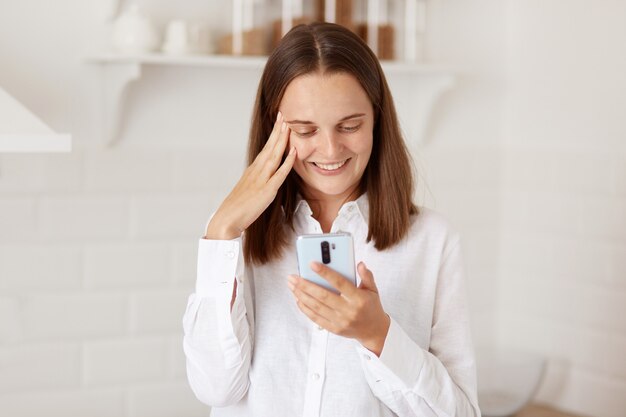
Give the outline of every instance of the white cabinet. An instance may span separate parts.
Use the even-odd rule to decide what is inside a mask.
[[[7,92],[0,87],[0,152],[71,152],[71,136],[67,134],[57,134],[24,106]]]

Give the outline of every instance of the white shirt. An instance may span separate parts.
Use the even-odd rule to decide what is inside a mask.
[[[287,275],[298,273],[295,245],[296,235],[321,233],[321,228],[305,199],[298,203],[294,219],[295,232],[281,259],[264,265],[252,267],[244,264],[241,238],[228,241],[199,239],[196,291],[189,298],[183,322],[188,381],[197,398],[212,407],[212,417],[373,416],[481,416],[478,406],[475,359],[471,339],[464,278],[458,237],[439,214],[424,208],[413,219],[408,236],[389,250],[379,251],[366,241],[369,215],[367,194],[342,206],[330,232],[347,231],[354,237],[355,262],[363,261],[373,273],[383,308],[392,320],[380,358],[354,340],[333,334],[319,327],[300,311],[287,284]],[[234,279],[238,280],[237,293],[231,313],[230,308]]]

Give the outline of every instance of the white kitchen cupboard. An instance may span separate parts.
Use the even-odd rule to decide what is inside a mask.
[[[0,86],[0,152],[26,152],[30,153],[35,152],[71,152],[71,136],[68,134],[59,134],[55,132]]]

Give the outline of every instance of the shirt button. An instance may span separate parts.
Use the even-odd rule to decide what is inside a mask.
[[[231,259],[233,259],[235,255],[236,254],[232,251],[228,251],[230,252],[226,252],[226,256]]]
[[[313,374],[312,375],[313,379],[315,380],[319,380],[320,376],[319,373],[315,373]]]
[[[317,326],[318,330],[323,330],[325,329],[321,326],[319,325]]]
[[[368,355],[364,355],[365,359],[369,361],[370,359],[371,361],[371,357]]]
[[[348,208],[348,212],[352,212],[354,210],[354,206],[349,206]]]

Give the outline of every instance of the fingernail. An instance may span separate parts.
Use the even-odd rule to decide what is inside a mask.
[[[286,128],[286,124],[287,123],[283,122],[281,127],[281,131],[284,131]]]
[[[313,271],[317,272],[321,270],[321,267],[319,263],[312,261],[314,262],[311,262],[310,266]]]
[[[296,151],[296,150],[295,146],[292,146],[289,153],[290,155],[295,153]]]
[[[288,282],[291,284],[295,284],[297,281],[295,277],[291,275],[289,275],[288,278]]]
[[[277,113],[277,117],[276,119],[277,121],[280,120],[280,117],[281,119],[282,115],[280,111]]]

